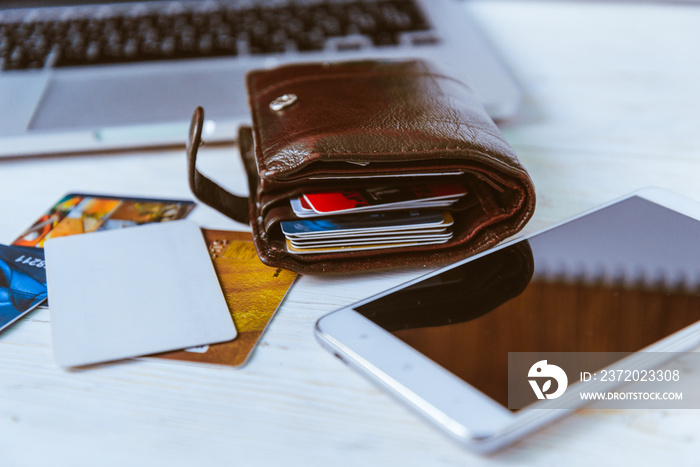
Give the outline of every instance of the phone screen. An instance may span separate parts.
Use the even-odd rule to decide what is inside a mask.
[[[634,352],[652,344],[700,319],[700,222],[670,209],[635,196],[436,275],[356,308],[358,312],[493,399],[506,406],[508,401],[508,352]]]

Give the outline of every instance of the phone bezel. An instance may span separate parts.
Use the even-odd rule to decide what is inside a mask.
[[[427,274],[324,316],[316,322],[315,334],[320,343],[346,363],[374,381],[461,443],[478,452],[491,452],[516,440],[536,429],[570,413],[576,409],[541,410],[549,401],[543,401],[514,413],[484,394],[354,310],[355,308],[523,240],[528,239],[632,197],[637,196],[700,221],[700,203],[669,191],[657,188],[646,188],[634,192],[527,236],[516,237],[494,248]],[[681,352],[690,350],[700,345],[700,321],[647,346],[643,352]],[[626,363],[632,356],[615,363]],[[585,405],[582,401],[576,407]]]

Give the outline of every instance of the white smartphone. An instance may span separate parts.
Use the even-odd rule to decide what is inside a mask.
[[[495,451],[586,403],[571,399],[561,408],[541,409],[554,401],[538,396],[532,404],[517,408],[509,408],[508,367],[509,352],[595,352],[621,356],[622,360],[651,352],[684,352],[700,346],[700,203],[661,189],[649,188],[637,192],[523,239],[517,239],[325,316],[317,321],[315,334],[324,347],[426,417],[464,445],[479,452]]]

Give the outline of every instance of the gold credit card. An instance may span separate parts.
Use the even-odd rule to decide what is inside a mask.
[[[245,364],[268,324],[297,276],[294,272],[264,265],[257,256],[251,234],[246,232],[223,231],[202,229],[218,278],[238,334],[234,341],[156,355],[156,358],[235,366],[240,366]]]

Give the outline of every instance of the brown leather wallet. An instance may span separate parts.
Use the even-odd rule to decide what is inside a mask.
[[[357,272],[392,268],[435,266],[453,262],[488,248],[520,230],[532,216],[535,205],[535,192],[532,182],[513,151],[468,86],[440,72],[423,60],[371,61],[286,65],[274,69],[252,71],[246,76],[253,127],[240,129],[239,146],[249,180],[249,198],[233,195],[201,174],[195,167],[204,115],[200,107],[194,113],[188,148],[190,186],[196,197],[237,221],[251,224],[256,247],[261,260],[266,264],[309,274]],[[296,219],[288,200],[304,193],[370,187],[379,185],[454,183],[465,185],[468,195],[449,208],[454,219],[454,235],[447,243],[399,248],[298,255],[288,252],[280,221]]]

